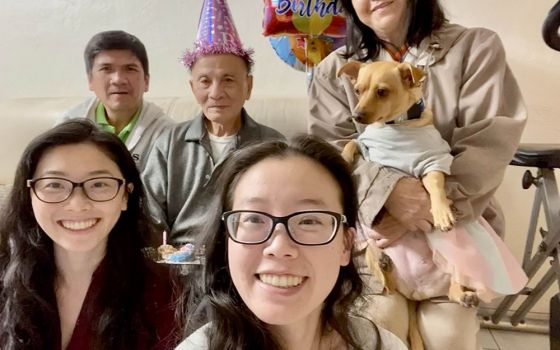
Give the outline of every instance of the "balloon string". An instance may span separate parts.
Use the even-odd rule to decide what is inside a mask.
[[[311,36],[307,36],[305,39],[305,43],[304,47],[305,53],[305,57],[307,61],[308,62],[305,62],[306,71],[305,69],[307,80],[307,86],[308,94],[310,88],[313,77],[314,69],[314,65],[309,66],[311,65],[308,64],[309,60],[307,60],[308,58],[308,45],[310,37]]]

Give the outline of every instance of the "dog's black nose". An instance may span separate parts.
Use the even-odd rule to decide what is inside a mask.
[[[363,114],[360,112],[354,112],[351,117],[351,119],[358,121],[356,122],[361,122],[362,120]]]

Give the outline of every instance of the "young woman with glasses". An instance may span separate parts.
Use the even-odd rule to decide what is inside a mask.
[[[357,206],[353,183],[347,165],[334,148],[323,142],[309,137],[301,137],[288,144],[281,142],[269,142],[248,147],[234,153],[224,164],[215,184],[217,192],[214,203],[209,209],[204,241],[206,248],[206,266],[201,278],[192,277],[191,281],[202,281],[203,296],[188,311],[190,329],[209,321],[206,325],[192,333],[177,349],[405,349],[404,344],[395,336],[360,316],[358,304],[363,285],[351,259]]]
[[[17,169],[13,187],[0,219],[0,349],[166,349],[175,345],[175,331],[174,312],[171,307],[172,287],[169,272],[144,258],[141,251],[145,237],[150,234],[151,226],[142,208],[143,193],[139,175],[131,155],[116,136],[100,131],[90,122],[83,120],[66,122],[35,138],[24,152]]]

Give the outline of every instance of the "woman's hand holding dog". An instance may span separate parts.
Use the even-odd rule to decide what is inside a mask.
[[[430,211],[430,198],[421,181],[418,179],[410,177],[404,177],[397,182],[393,190],[387,199],[384,206],[388,213],[403,226],[409,231],[422,231],[427,234],[433,230],[432,215]],[[380,224],[373,228],[378,230],[377,226],[381,226],[381,222]],[[378,228],[383,230],[382,226]]]
[[[377,247],[382,249],[390,245],[395,241],[408,232],[410,231],[393,217],[389,213],[385,213],[380,221],[371,228],[365,232],[367,237],[374,240]]]

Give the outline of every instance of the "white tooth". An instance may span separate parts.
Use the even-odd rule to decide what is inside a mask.
[[[289,279],[289,285],[297,285],[297,279],[293,276],[292,275]]]
[[[279,275],[263,274],[259,274],[259,278],[263,283],[278,287],[286,288],[293,287],[300,285],[303,281],[303,277],[297,276]]]
[[[68,229],[75,230],[83,230],[91,227],[96,224],[97,220],[95,219],[88,219],[90,220],[80,221],[62,221],[62,226]]]

